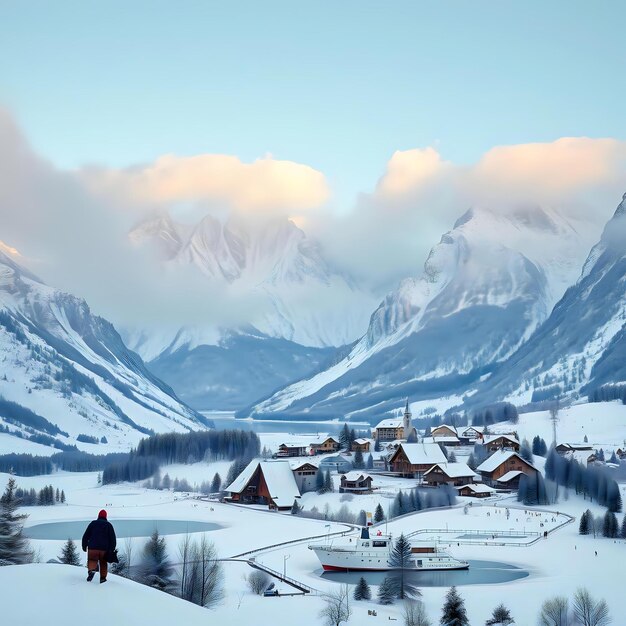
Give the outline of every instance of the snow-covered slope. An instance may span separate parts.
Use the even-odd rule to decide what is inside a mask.
[[[388,295],[371,317],[368,330],[347,356],[325,371],[289,386],[253,408],[252,413],[311,411],[325,415],[360,412],[381,414],[406,394],[414,398],[453,394],[514,353],[548,316],[553,306],[579,273],[584,257],[596,234],[592,226],[567,220],[557,212],[536,207],[528,207],[503,213],[486,209],[473,209],[467,212],[430,252],[420,277],[404,280],[396,291]]]
[[[167,215],[160,215],[136,227],[129,236],[136,245],[155,245],[166,272],[169,268],[197,270],[207,279],[207,299],[216,285],[228,293],[254,302],[245,323],[238,322],[229,327],[208,323],[156,329],[126,329],[123,337],[131,347],[142,355],[153,371],[174,387],[181,397],[198,409],[238,409],[297,379],[317,371],[328,359],[336,347],[351,343],[366,331],[369,313],[375,304],[373,296],[342,271],[335,269],[324,257],[318,245],[288,219],[257,219],[233,217],[224,222],[212,216],[206,216],[192,228],[178,224]]]
[[[591,250],[578,281],[564,295],[548,319],[526,344],[485,383],[471,399],[476,403],[487,397],[509,398],[520,404],[550,400],[557,396],[576,397],[581,391],[584,395],[606,384],[626,383],[626,193],[613,217],[607,224],[600,240]]]
[[[156,246],[166,263],[181,266],[190,266],[198,270],[207,278],[208,284],[231,286],[239,293],[248,293],[258,298],[260,315],[251,314],[247,322],[264,335],[314,347],[343,346],[356,340],[366,329],[369,312],[374,304],[373,297],[344,272],[335,269],[324,257],[319,246],[290,220],[281,218],[255,220],[233,217],[224,222],[208,215],[192,228],[174,222],[168,215],[160,215],[138,225],[129,235],[136,244],[149,243]],[[162,335],[161,345],[150,343],[143,333],[134,334],[132,347],[150,361],[167,349],[171,350],[186,345],[189,349],[201,345],[216,345],[223,334],[217,329],[209,326],[203,329],[178,329]]]
[[[181,430],[205,427],[208,422],[180,401],[169,387],[147,370],[141,358],[127,348],[113,326],[102,318],[92,315],[85,301],[46,285],[18,263],[19,257],[0,252],[0,425],[28,436],[49,435],[66,444],[75,444],[79,434],[101,437],[105,436],[111,446],[129,447],[147,430],[162,431]],[[47,424],[9,403],[14,403],[47,420]]]

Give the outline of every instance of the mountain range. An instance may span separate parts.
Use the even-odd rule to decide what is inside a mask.
[[[93,314],[84,300],[48,286],[22,265],[18,252],[3,245],[0,250],[0,429],[22,438],[24,451],[36,450],[39,444],[69,446],[75,445],[96,452],[98,442],[104,437],[110,449],[126,449],[147,433],[191,430],[210,426],[211,422],[179,400],[174,391],[147,369],[141,358],[127,347],[111,323]],[[78,440],[79,435],[95,438],[92,443]]]

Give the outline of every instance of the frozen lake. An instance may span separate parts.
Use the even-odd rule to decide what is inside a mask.
[[[445,587],[503,583],[510,582],[530,576],[527,571],[505,563],[492,561],[470,560],[470,566],[468,570],[404,572],[409,582],[417,587]],[[393,575],[393,572],[325,572],[320,574],[322,579],[340,583],[356,584],[363,576],[370,585],[380,585],[387,575]]]
[[[171,535],[191,533],[208,532],[222,528],[219,524],[197,521],[171,520],[142,520],[138,519],[128,520],[111,520],[118,538],[137,537],[149,537],[156,528],[161,535]],[[69,538],[75,540],[81,540],[87,526],[91,520],[79,520],[77,521],[70,521],[43,523],[24,528],[24,534],[32,539],[55,540],[65,540]]]

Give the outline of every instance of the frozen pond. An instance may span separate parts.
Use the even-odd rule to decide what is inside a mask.
[[[137,537],[149,537],[156,528],[161,535],[171,535],[191,533],[208,532],[222,528],[219,524],[197,521],[171,520],[154,520],[128,519],[116,520],[111,520],[118,538]],[[54,522],[38,524],[24,528],[24,534],[32,539],[57,540],[65,540],[69,538],[80,541],[87,526],[91,520],[72,521]]]
[[[409,582],[417,587],[442,587],[505,583],[527,577],[529,573],[525,570],[505,563],[499,562],[476,560],[469,560],[470,566],[468,570],[404,572]],[[342,583],[356,584],[361,577],[365,578],[370,585],[380,585],[387,575],[393,575],[393,572],[324,572],[320,576],[326,580]]]

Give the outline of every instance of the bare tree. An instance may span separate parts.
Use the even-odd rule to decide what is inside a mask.
[[[342,585],[339,589],[330,592],[322,597],[325,602],[325,606],[320,612],[320,617],[324,619],[324,623],[329,626],[339,626],[343,622],[347,622],[351,615],[352,611],[349,605],[349,593],[347,585]]]
[[[540,626],[570,626],[569,613],[569,605],[567,597],[555,596],[554,598],[550,598],[543,603],[539,619]]]
[[[271,580],[269,575],[265,572],[258,570],[254,570],[246,579],[249,587],[252,592],[257,595],[262,595],[269,585]]]
[[[423,602],[411,599],[407,599],[404,603],[403,608],[403,617],[405,626],[431,626],[431,622],[428,617]]]
[[[222,598],[222,568],[217,558],[217,554],[214,545],[204,535],[198,544],[186,536],[181,543],[179,550],[181,557],[181,565],[179,587],[180,597],[190,602],[206,607],[212,606]]]
[[[574,595],[573,610],[575,616],[582,626],[606,626],[612,622],[609,612],[608,606],[605,600],[594,600],[586,588],[579,588]]]
[[[187,595],[193,595],[193,590],[188,590],[190,563],[192,548],[192,542],[190,534],[187,532],[180,542],[179,546],[180,568],[179,594],[182,599],[189,599]]]

